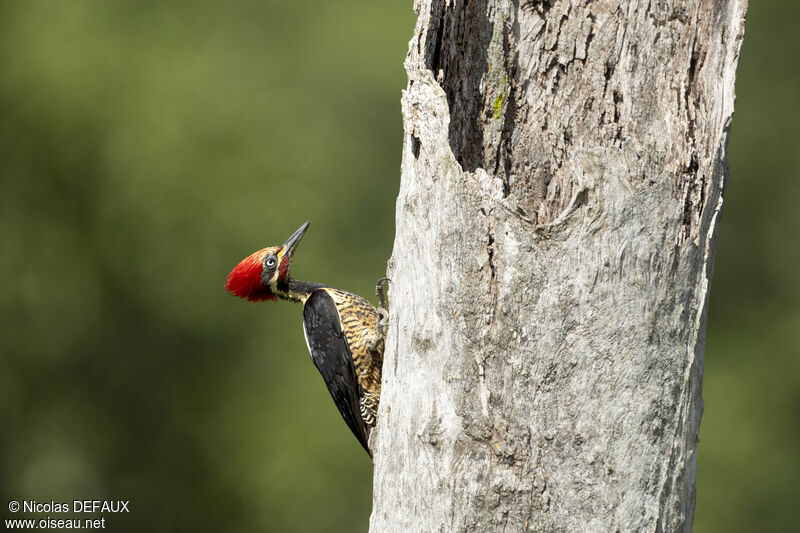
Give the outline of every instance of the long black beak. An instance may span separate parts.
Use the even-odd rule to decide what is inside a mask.
[[[291,258],[297,246],[304,235],[310,223],[307,221],[297,229],[286,241],[283,245],[284,249],[286,250],[284,256],[285,257]]]

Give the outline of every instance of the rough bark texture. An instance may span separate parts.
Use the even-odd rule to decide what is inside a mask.
[[[695,497],[696,451],[700,417],[705,316],[716,231],[727,174],[726,145],[733,108],[735,71],[742,39],[746,0],[458,0],[418,0],[414,7],[419,17],[406,61],[409,83],[402,100],[405,135],[395,246],[390,264],[391,312],[378,428],[374,435],[375,471],[371,532],[606,531],[679,531],[691,529]]]

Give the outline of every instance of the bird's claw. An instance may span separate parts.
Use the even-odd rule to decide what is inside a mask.
[[[390,282],[389,278],[384,277],[378,280],[376,286],[376,295],[378,296],[380,304],[377,310],[378,314],[378,325],[377,323],[378,336],[380,340],[385,339],[385,332],[389,322],[389,313],[386,308],[386,301],[384,291],[384,284]]]
[[[386,304],[384,292],[383,287],[385,283],[389,283],[391,281],[388,277],[383,277],[378,280],[376,284],[376,295],[378,296],[380,304],[380,308],[385,308]]]

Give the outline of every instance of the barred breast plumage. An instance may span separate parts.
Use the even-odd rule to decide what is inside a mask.
[[[340,325],[349,346],[357,379],[363,393],[359,399],[361,415],[367,426],[374,427],[381,393],[381,375],[384,347],[384,340],[378,336],[378,312],[372,304],[358,295],[338,289],[330,288],[322,288],[333,300],[339,315]]]

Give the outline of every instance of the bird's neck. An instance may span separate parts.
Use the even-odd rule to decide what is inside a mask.
[[[328,286],[320,283],[295,280],[291,278],[285,281],[278,282],[272,292],[281,299],[305,303],[305,302],[314,290]]]

